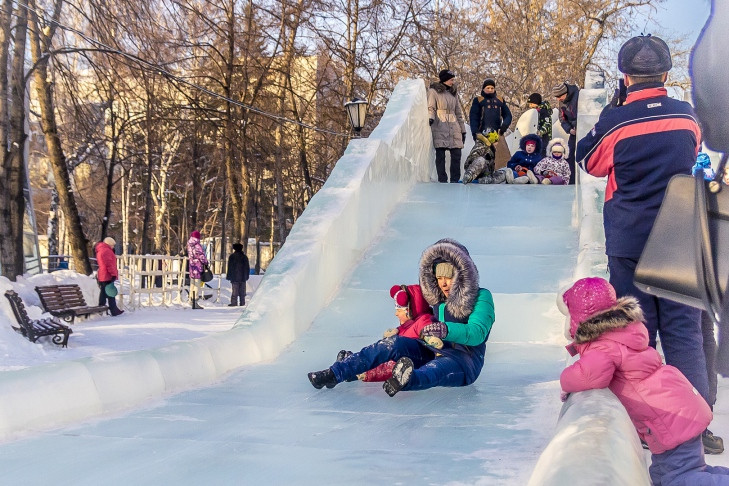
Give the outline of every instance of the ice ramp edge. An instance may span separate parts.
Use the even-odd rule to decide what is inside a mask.
[[[427,119],[427,101],[424,81],[418,79],[401,81],[395,88],[381,121],[369,138],[352,140],[324,186],[310,201],[235,327],[229,331],[157,349],[119,353],[0,373],[0,442],[110,414],[119,413],[187,389],[213,384],[234,369],[263,360],[273,359],[308,327],[318,312],[327,305],[340,283],[370,244],[401,197],[418,181],[427,181],[433,148]]]

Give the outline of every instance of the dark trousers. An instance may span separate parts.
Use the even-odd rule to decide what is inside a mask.
[[[670,486],[689,485],[694,486],[729,485],[729,469],[721,466],[709,466],[705,464],[701,435],[660,454],[653,454],[649,470],[651,479],[655,486]]]
[[[414,363],[415,369],[408,384],[402,390],[421,390],[437,386],[464,386],[470,384],[463,369],[458,360],[448,356],[440,356],[436,357],[433,351],[418,340],[395,335],[379,341],[362,349],[341,361],[335,362],[331,368],[339,382],[356,379],[357,374],[363,373],[383,363],[403,357],[409,357]]]
[[[462,152],[460,148],[436,148],[435,163],[439,182],[444,183],[448,182],[448,176],[445,167],[445,154],[446,150],[450,151],[450,183],[457,183],[460,179],[460,172],[461,154]]]
[[[97,282],[100,288],[99,299],[99,306],[108,305],[110,313],[113,315],[117,315],[120,311],[115,301],[115,297],[111,297],[106,294],[105,286],[113,281],[107,281],[103,282]]]
[[[718,384],[716,363],[717,347],[714,331],[714,324],[706,311],[701,311],[701,327],[703,339],[703,346],[707,369],[709,393],[707,403],[713,408],[716,401]]]
[[[241,306],[245,305],[246,286],[246,282],[245,281],[241,282],[231,282],[232,289],[231,296],[231,305],[237,305]]]
[[[576,135],[570,135],[568,141],[569,155],[566,159],[570,168],[571,173],[569,181],[569,184],[575,184],[576,176],[575,152],[576,150]]]
[[[703,346],[703,340],[700,319],[700,310],[671,300],[656,297],[642,292],[633,283],[635,268],[638,259],[608,256],[608,265],[610,281],[619,297],[630,295],[637,298],[643,311],[649,336],[649,345],[655,348],[657,335],[659,335],[666,363],[679,369],[709,404],[710,401],[707,369]]]

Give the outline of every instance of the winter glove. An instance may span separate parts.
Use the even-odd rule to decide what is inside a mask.
[[[462,132],[462,143],[465,143],[466,136],[466,132]]]
[[[428,345],[437,349],[442,349],[443,345],[443,341],[439,338],[432,336],[426,336],[425,335],[424,340]]]
[[[501,128],[498,131],[498,133],[500,137],[504,135],[505,131],[505,129]]]
[[[389,328],[391,329],[387,329],[383,334],[383,338],[388,338],[399,334],[399,333],[398,329],[394,328]]]
[[[427,336],[431,336],[436,337],[442,340],[447,336],[448,332],[447,325],[443,322],[436,321],[424,327],[421,333],[421,337],[426,338]]]
[[[432,126],[434,122],[434,119],[429,119],[429,126]]]
[[[560,395],[560,400],[563,402],[565,402],[568,398],[570,394],[571,393],[569,393],[562,391]]]

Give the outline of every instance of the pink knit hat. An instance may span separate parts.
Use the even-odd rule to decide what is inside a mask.
[[[578,280],[562,295],[562,299],[568,309],[570,318],[570,334],[573,338],[580,324],[595,315],[616,305],[617,301],[616,291],[610,283],[603,278],[593,277],[589,277]]]
[[[190,235],[192,237],[197,238],[199,239],[201,235],[199,231],[195,230],[196,231],[192,231]]]

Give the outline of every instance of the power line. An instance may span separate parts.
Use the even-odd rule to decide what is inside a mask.
[[[216,98],[229,102],[234,105],[277,121],[295,124],[317,132],[348,138],[352,135],[346,133],[320,128],[300,121],[291,119],[264,111],[251,105],[246,104],[239,101],[214,92],[202,86],[196,84],[170,72],[157,64],[137,56],[112,47],[107,45],[102,42],[90,37],[77,29],[66,25],[56,20],[48,19],[41,13],[22,2],[18,2],[19,6],[33,13],[44,20],[47,24],[54,24],[63,30],[73,33],[90,43],[112,54],[117,54],[145,67],[149,70],[156,72],[164,77],[197,90],[210,96]],[[5,11],[1,7],[0,11]]]

